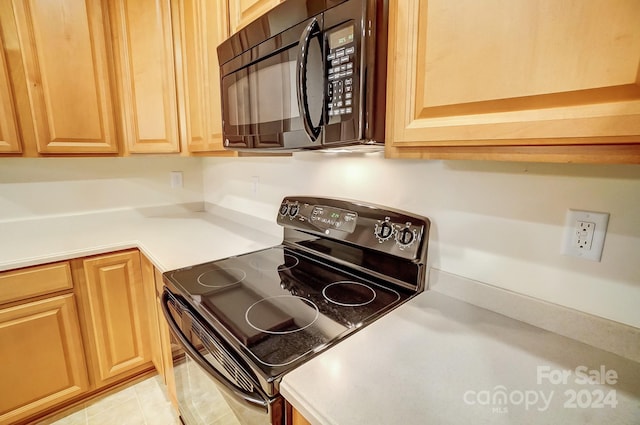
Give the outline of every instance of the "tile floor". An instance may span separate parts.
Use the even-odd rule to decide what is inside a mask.
[[[76,409],[67,416],[53,421],[44,421],[37,425],[180,425],[180,421],[166,395],[160,376],[156,375],[110,395],[85,403],[81,410]]]

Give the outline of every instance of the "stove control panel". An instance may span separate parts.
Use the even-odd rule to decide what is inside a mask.
[[[385,217],[384,220],[380,220],[375,225],[374,230],[374,234],[380,245],[390,240],[394,241],[400,250],[404,250],[411,247],[415,242],[419,240],[422,230],[420,226],[414,226],[411,222],[401,223],[394,223],[390,217]]]
[[[358,246],[376,250],[407,259],[419,258],[425,246],[429,228],[429,220],[423,217],[375,205],[352,201],[324,198],[302,197],[286,197],[279,208],[277,222],[286,228],[297,230],[327,238],[345,241]]]
[[[285,201],[280,205],[278,221],[282,224],[282,220],[296,221],[304,223],[307,222],[328,235],[329,229],[342,232],[351,233],[355,232],[358,216],[357,212],[331,206],[323,205],[315,205],[307,203],[301,203],[298,201]]]

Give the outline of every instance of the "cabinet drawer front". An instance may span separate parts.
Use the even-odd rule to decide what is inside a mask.
[[[62,290],[71,289],[73,286],[70,267],[68,262],[58,263],[21,269],[0,273],[0,303],[9,302]]]

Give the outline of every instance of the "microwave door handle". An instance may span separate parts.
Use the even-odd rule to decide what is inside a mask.
[[[168,295],[165,290],[162,295],[161,306],[162,310],[172,334],[176,337],[182,349],[212,377],[223,385],[228,390],[233,394],[252,407],[268,412],[268,402],[257,394],[243,392],[213,367],[206,360],[187,338],[182,332],[169,311],[168,302]]]
[[[297,93],[298,107],[305,131],[310,139],[314,142],[320,136],[321,127],[314,127],[308,110],[307,93],[307,83],[306,74],[308,57],[308,53],[312,37],[312,32],[321,30],[320,29],[317,19],[315,17],[306,27],[300,39],[300,48],[298,52],[296,71]]]

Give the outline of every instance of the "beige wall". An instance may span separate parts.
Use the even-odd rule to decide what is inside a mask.
[[[640,166],[614,166],[531,164],[482,162],[383,160],[381,154],[337,155],[314,153],[296,153],[293,158],[272,158],[204,159],[204,200],[274,221],[280,201],[284,195],[303,194],[352,198],[400,208],[430,217],[433,224],[429,254],[432,266],[448,272],[625,323],[640,327]],[[611,213],[602,262],[592,262],[561,255],[564,220],[568,208],[607,212]]]
[[[146,156],[131,158],[0,158],[0,221],[42,216],[111,209],[185,203],[202,201],[202,184],[201,161],[196,158],[162,157]],[[184,174],[184,189],[174,189],[170,187],[170,173],[174,170],[182,170]]]
[[[131,158],[0,158],[0,221],[88,211],[206,201],[274,221],[282,196],[296,194],[352,198],[400,208],[430,217],[432,221],[430,264],[438,269],[635,326],[640,326],[640,166],[559,165],[482,162],[383,160],[380,154],[358,155],[335,155],[315,153],[297,153],[291,158],[185,158],[148,156]],[[564,219],[567,208],[603,211],[611,214],[602,262],[591,262],[561,255]],[[184,171],[185,188],[173,190],[169,184],[169,171]]]

